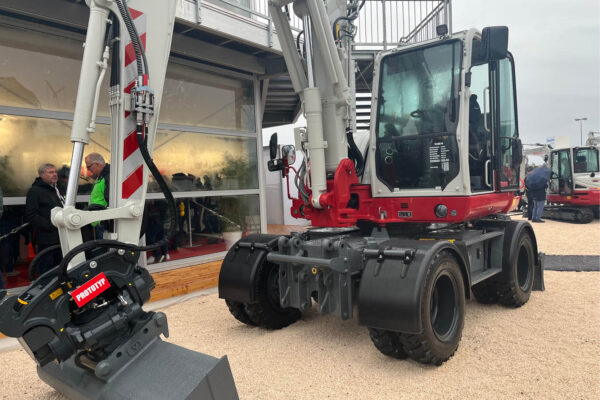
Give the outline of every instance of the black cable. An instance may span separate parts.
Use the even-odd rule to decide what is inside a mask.
[[[46,255],[47,254],[58,249],[60,249],[61,245],[59,243],[58,245],[54,245],[47,248],[41,251],[37,254],[36,255],[30,263],[28,269],[28,277],[31,282],[33,282],[34,281],[37,264],[39,264],[40,259]]]
[[[338,37],[336,28],[339,21],[344,20],[348,21],[352,21],[353,19],[347,16],[340,16],[334,21],[332,29],[334,39],[337,41],[339,40],[339,37]]]
[[[347,129],[346,133],[349,147],[349,154],[350,158],[354,161],[355,165],[356,172],[358,177],[362,176],[364,172],[365,164],[364,159],[354,140],[352,130]]]
[[[125,8],[127,15],[127,16],[132,27],[133,32],[141,54],[143,62],[145,74],[149,76],[150,73],[146,56],[145,51],[142,45],[140,36],[136,29],[128,7]]]
[[[164,195],[171,212],[170,225],[169,233],[167,234],[165,239],[168,244],[168,240],[175,235],[177,222],[177,210],[174,198],[167,184],[154,163],[149,153],[147,146],[147,130],[145,135],[141,135],[139,131],[137,137],[138,141],[138,145],[145,162]],[[165,243],[161,243],[157,248],[163,245]],[[145,136],[145,139],[142,137]]]
[[[300,36],[303,35],[304,35],[304,30],[303,30],[299,32],[296,38],[296,43],[298,54],[299,52],[301,56],[304,56],[304,52],[300,45]]]
[[[113,36],[110,40],[112,41],[112,47],[111,51],[112,55],[111,60],[111,71],[110,86],[112,87],[120,84],[120,45],[118,40],[112,40],[120,35],[120,24],[118,19],[112,12],[110,17],[112,21],[111,28],[111,32]]]
[[[132,22],[130,14],[128,8],[124,6],[122,0],[117,0],[117,5],[119,9],[121,16],[125,23],[126,28],[132,41],[133,46],[135,54],[138,76],[144,75],[143,63],[140,46],[139,39],[137,32]]]

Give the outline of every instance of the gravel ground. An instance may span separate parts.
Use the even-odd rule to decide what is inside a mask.
[[[589,255],[600,256],[600,220],[596,219],[588,224],[578,224],[548,220],[544,223],[532,223],[538,243],[539,250],[547,254],[556,255]],[[523,218],[519,216],[511,216],[512,219],[518,220]]]
[[[468,300],[462,341],[455,356],[440,367],[424,366],[415,362],[392,359],[379,353],[371,343],[366,328],[358,326],[355,321],[343,321],[331,316],[320,316],[314,309],[292,326],[276,332],[248,327],[238,322],[229,314],[223,301],[218,299],[215,292],[166,308],[171,333],[170,342],[217,357],[228,356],[241,399],[475,399],[544,399],[549,398],[572,399],[600,399],[600,272],[545,272],[546,292],[533,292],[529,302],[521,308],[511,309],[497,305],[487,306]],[[552,255],[600,255],[600,222],[580,225],[549,221],[544,224],[533,224],[540,250]],[[61,395],[38,379],[34,363],[22,349],[0,353],[1,399],[64,399]]]
[[[425,399],[438,398],[448,399],[523,398],[600,399],[600,300],[599,296],[600,272],[562,272],[548,271],[546,275],[546,292],[533,292],[529,302],[521,308],[511,309],[496,305],[487,306],[471,301],[467,302],[465,326],[461,343],[455,356],[440,367],[425,366],[411,361],[396,360],[382,355],[372,345],[366,329],[357,325],[355,321],[342,321],[332,316],[321,316],[313,310],[292,326],[278,331],[268,331],[243,325],[230,316],[223,301],[214,293],[167,308],[171,335],[170,342],[218,357],[227,354],[241,399]],[[37,378],[33,362],[22,349],[0,354],[3,366],[0,370],[3,399],[59,399],[63,398]]]

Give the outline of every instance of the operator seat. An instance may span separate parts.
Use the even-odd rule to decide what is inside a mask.
[[[576,156],[576,161],[574,165],[574,172],[577,173],[582,173],[586,172],[587,166],[586,157],[584,156]]]

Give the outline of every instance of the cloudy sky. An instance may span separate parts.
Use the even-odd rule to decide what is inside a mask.
[[[524,143],[545,141],[548,136],[570,136],[572,145],[579,145],[580,127],[574,118],[587,117],[587,121],[583,121],[583,141],[589,131],[600,131],[600,0],[452,0],[453,10],[453,30],[458,31],[474,27],[480,29],[486,26],[505,25],[509,27],[509,48],[515,58],[520,135]]]

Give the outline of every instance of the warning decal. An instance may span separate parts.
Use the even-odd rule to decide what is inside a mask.
[[[83,306],[106,290],[111,287],[104,273],[99,274],[78,288],[71,292],[71,294],[74,300],[79,307]]]

